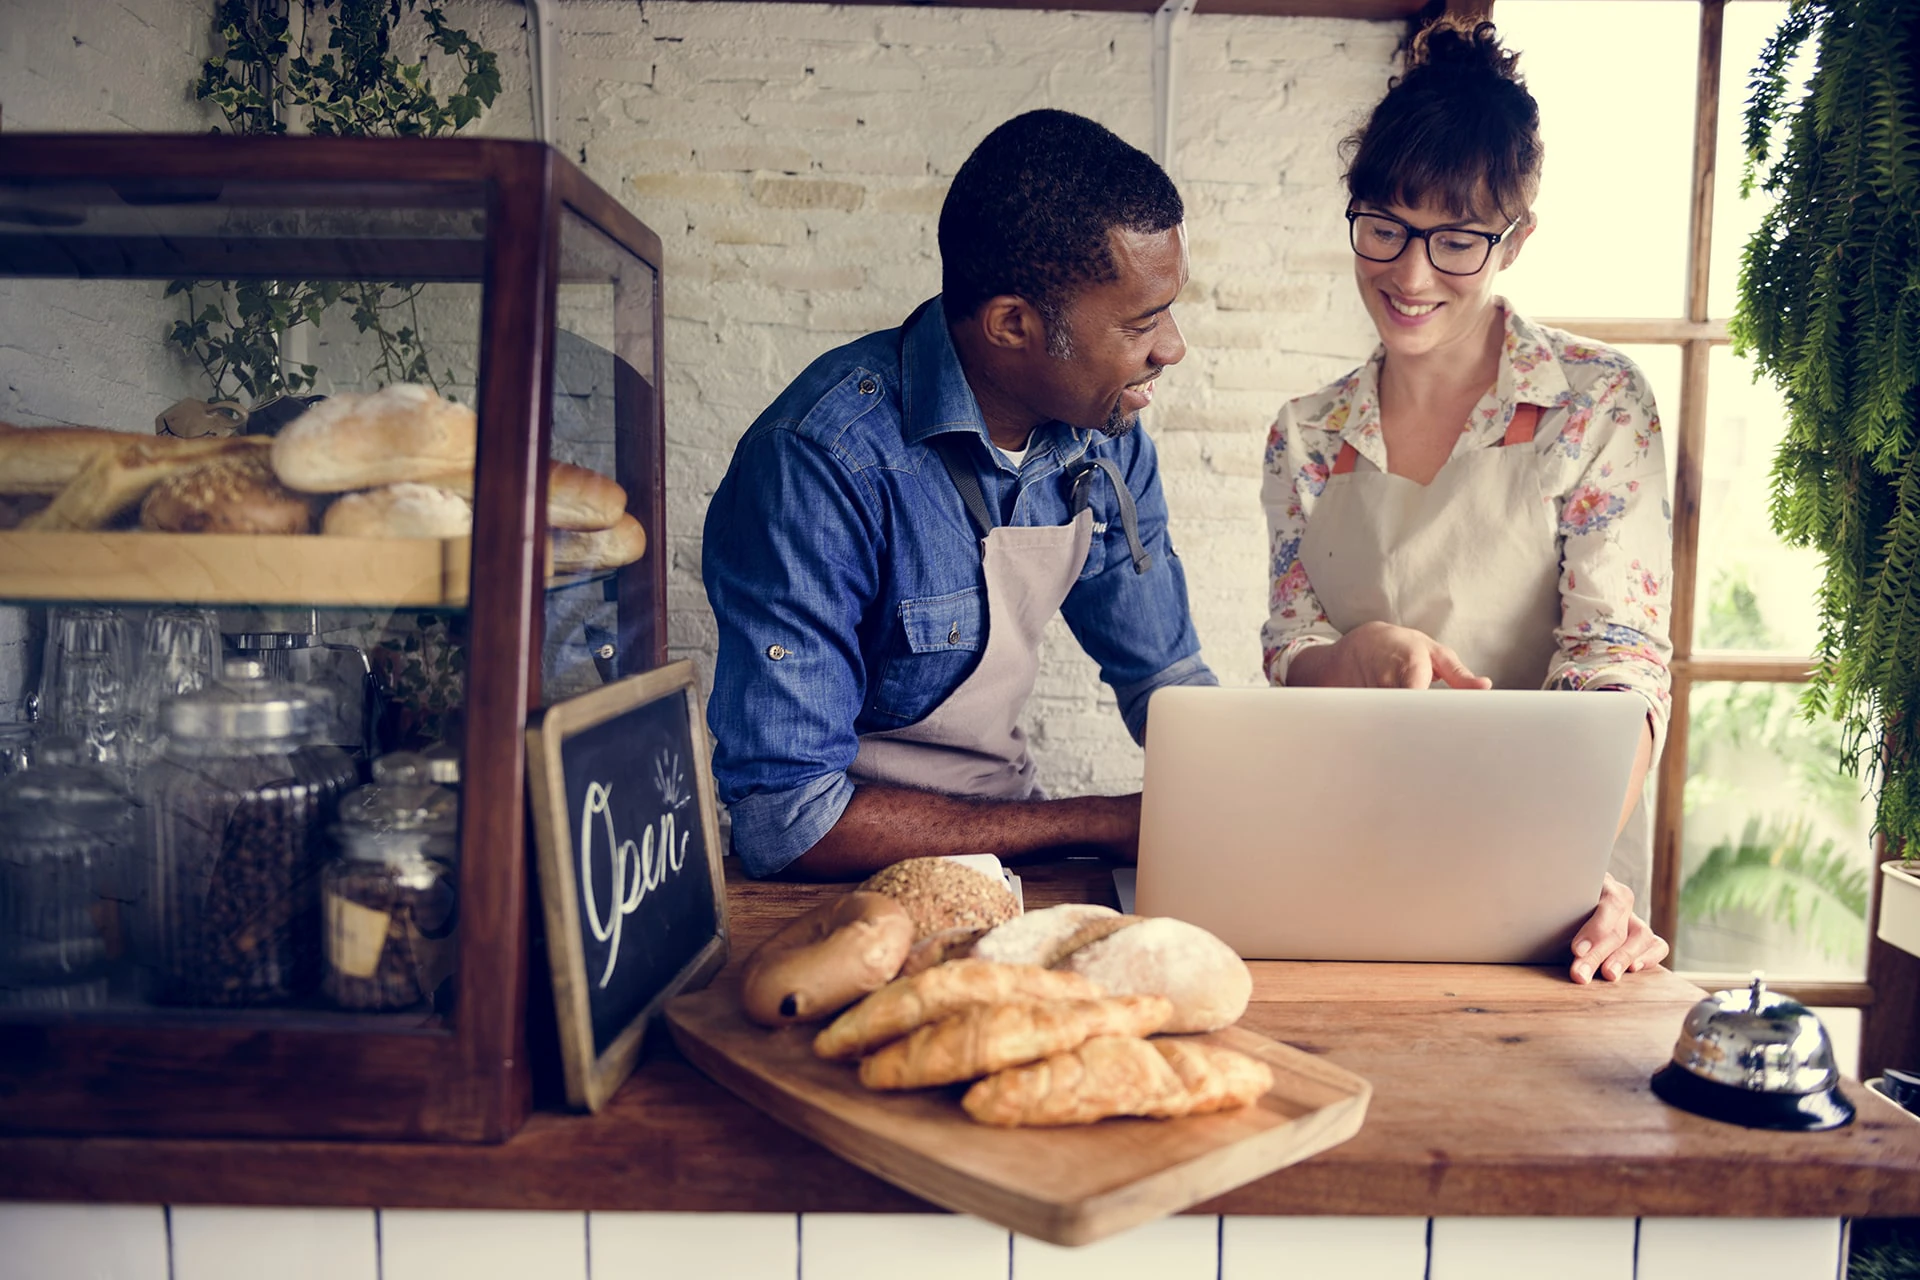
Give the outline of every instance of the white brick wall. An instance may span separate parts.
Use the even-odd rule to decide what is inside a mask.
[[[790,378],[824,349],[896,322],[940,285],[934,222],[949,178],[980,137],[1009,115],[1044,105],[1082,112],[1145,147],[1153,132],[1149,20],[1141,15],[630,0],[556,0],[562,148],[663,237],[665,257],[671,650],[710,671],[715,633],[699,578],[699,528],[737,437]],[[1184,38],[1175,174],[1189,207],[1193,281],[1176,311],[1191,345],[1186,362],[1167,376],[1147,422],[1160,447],[1173,523],[1206,656],[1227,683],[1259,682],[1257,630],[1264,614],[1264,529],[1256,495],[1263,430],[1279,403],[1352,366],[1374,340],[1348,277],[1335,142],[1385,87],[1399,30],[1394,23],[1199,15]],[[0,98],[6,128],[201,130],[213,119],[185,88],[209,48],[210,0],[20,0],[0,5]],[[1141,763],[1091,665],[1056,622],[1027,724],[1046,785],[1056,794],[1133,789]],[[507,0],[456,0],[447,15],[500,53],[504,94],[477,131],[504,137],[531,132],[524,8]],[[52,388],[20,388],[13,398],[50,396]]]
[[[560,6],[563,147],[662,236],[666,253],[671,649],[710,670],[715,636],[699,579],[699,529],[738,435],[793,375],[828,347],[898,321],[940,285],[934,223],[949,178],[981,136],[1007,116],[1042,106],[1080,111],[1144,147],[1153,133],[1149,19],[1135,15],[912,8],[573,0]],[[1187,360],[1166,378],[1147,423],[1160,446],[1174,527],[1206,656],[1227,683],[1257,683],[1265,588],[1259,462],[1265,427],[1279,403],[1349,368],[1372,344],[1340,239],[1337,140],[1384,89],[1399,28],[1355,21],[1200,16],[1187,28],[1174,170],[1189,208],[1193,281],[1177,310],[1191,346]],[[1045,783],[1055,795],[1137,787],[1141,762],[1091,664],[1056,621],[1027,723]]]

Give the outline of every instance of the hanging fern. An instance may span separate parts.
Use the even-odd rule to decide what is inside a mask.
[[[1763,833],[1759,818],[1748,821],[1738,841],[1727,839],[1714,846],[1681,887],[1679,914],[1688,921],[1701,921],[1741,910],[1785,925],[1832,959],[1857,960],[1864,943],[1868,890],[1867,871],[1858,868],[1827,839],[1818,850],[1809,850],[1809,828],[1802,822],[1771,822]]]
[[[1796,0],[1753,73],[1746,121],[1747,189],[1757,183],[1778,200],[1744,250],[1733,337],[1785,394],[1789,426],[1772,471],[1772,513],[1776,528],[1789,542],[1822,551],[1826,570],[1820,593],[1821,639],[1805,710],[1834,716],[1843,724],[1843,767],[1877,787],[1876,826],[1892,844],[1920,848],[1920,0]],[[1817,44],[1817,62],[1803,97],[1795,98],[1788,68],[1809,40]]]

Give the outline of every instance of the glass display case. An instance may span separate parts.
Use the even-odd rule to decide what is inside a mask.
[[[529,711],[665,661],[659,240],[550,147],[496,141],[0,135],[0,769],[0,1131],[499,1141],[528,1113],[529,878],[525,842],[525,726]]]

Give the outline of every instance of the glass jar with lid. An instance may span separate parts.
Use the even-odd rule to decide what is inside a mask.
[[[222,680],[164,704],[162,720],[167,742],[165,754],[139,778],[145,843],[153,876],[155,998],[163,1002],[196,1005],[251,1005],[283,1001],[312,991],[320,976],[321,932],[319,882],[327,827],[332,825],[339,796],[357,780],[353,761],[337,747],[312,743],[318,703],[303,687],[265,680],[257,663],[229,663]]]
[[[66,1009],[106,1005],[126,951],[127,908],[133,896],[133,805],[127,793],[104,768],[71,761],[36,765],[0,779],[0,1005],[18,1008]]]
[[[326,954],[323,994],[339,1007],[355,1009],[402,1009],[432,1000],[449,974],[454,956],[455,886],[453,869],[458,835],[458,793],[433,781],[434,763],[417,753],[397,751],[374,760],[374,782],[344,796],[333,835],[337,853],[325,870],[322,892]]]

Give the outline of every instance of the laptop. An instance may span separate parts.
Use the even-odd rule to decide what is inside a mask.
[[[1570,961],[1569,943],[1598,901],[1647,708],[1643,699],[1624,691],[1499,691],[1340,689],[1238,689],[1178,686],[1157,690],[1151,702],[1135,900],[1138,913],[1179,917],[1211,931],[1248,959],[1545,963]]]

